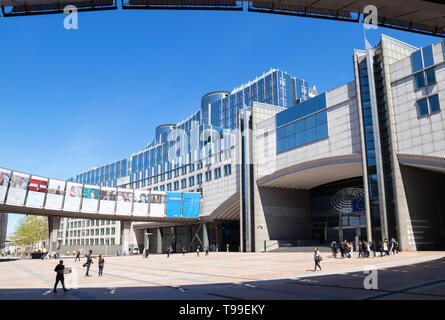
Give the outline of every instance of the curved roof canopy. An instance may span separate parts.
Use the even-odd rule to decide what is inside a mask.
[[[122,9],[161,9],[218,10],[243,10],[243,2],[248,3],[248,11],[279,14],[357,22],[363,21],[364,17],[363,10],[366,5],[375,5],[378,10],[378,22],[380,26],[408,31],[437,36],[445,37],[445,5],[443,0],[355,0],[263,0],[247,1],[225,0],[122,0]],[[4,17],[13,16],[55,13],[63,13],[64,6],[71,5],[77,6],[78,11],[87,11],[117,9],[119,0],[0,0]]]

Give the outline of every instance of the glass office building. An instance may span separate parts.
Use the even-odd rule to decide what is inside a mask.
[[[177,124],[167,124],[158,126],[155,131],[155,136],[152,142],[144,149],[132,155],[128,158],[99,167],[88,170],[69,179],[74,182],[104,186],[120,186],[132,188],[143,188],[150,189],[150,185],[160,180],[171,179],[175,174],[175,170],[184,165],[197,162],[210,153],[215,153],[215,150],[208,150],[204,153],[199,151],[204,149],[208,139],[204,142],[202,137],[206,136],[205,131],[210,130],[230,134],[231,130],[239,129],[239,112],[244,108],[251,108],[254,101],[287,108],[307,100],[317,94],[315,86],[311,88],[306,80],[294,77],[283,71],[272,69],[256,79],[235,89],[230,93],[226,91],[217,91],[204,95],[201,101],[201,108],[188,118]],[[169,149],[178,139],[182,140],[188,152],[180,154],[176,154],[174,158],[180,157],[180,161],[173,161],[169,155]],[[229,146],[221,146],[222,150]]]

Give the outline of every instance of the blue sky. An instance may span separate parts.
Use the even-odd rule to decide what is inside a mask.
[[[0,167],[57,178],[65,179],[89,168],[122,159],[141,149],[152,139],[155,127],[160,124],[178,122],[199,109],[201,95],[214,90],[231,90],[273,68],[277,68],[315,84],[319,92],[331,89],[353,80],[352,58],[353,48],[364,49],[362,24],[245,12],[117,10],[116,11],[79,13],[79,30],[64,30],[63,24],[64,15],[53,15],[13,18],[0,18],[1,97],[0,102],[2,125],[0,129]],[[370,32],[372,43],[376,43],[378,34],[383,33],[419,47],[438,42],[439,38],[381,28]],[[21,215],[9,215],[8,234],[13,232]]]

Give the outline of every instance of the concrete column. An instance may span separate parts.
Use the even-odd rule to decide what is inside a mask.
[[[8,215],[7,213],[0,213],[0,249],[1,249],[5,247],[7,231]]]
[[[130,235],[131,223],[130,221],[121,221],[122,239],[122,251],[124,251],[128,254],[130,253],[129,250]]]
[[[205,250],[205,248],[209,246],[208,231],[207,224],[204,223],[202,226],[202,238],[203,248],[201,249]]]
[[[160,228],[156,228],[155,239],[155,252],[158,253],[162,253],[162,236]]]
[[[49,244],[49,253],[52,254],[56,253],[58,249],[58,245],[57,238],[60,226],[61,218],[60,216],[48,216]]]

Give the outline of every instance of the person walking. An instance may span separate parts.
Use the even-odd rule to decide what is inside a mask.
[[[169,258],[170,254],[170,247],[167,247],[167,258]]]
[[[80,263],[80,251],[78,250],[76,250],[76,255],[75,262],[78,260]]]
[[[105,261],[103,257],[101,256],[103,255],[99,255],[98,259],[98,263],[99,273],[98,272],[99,277],[102,277],[103,273],[104,263]]]
[[[376,244],[374,240],[371,241],[370,249],[371,249],[373,253],[373,256],[375,259],[376,255]]]
[[[205,255],[208,256],[209,254],[209,250],[208,246],[206,246],[205,251]]]
[[[186,251],[184,246],[182,246],[182,254],[185,255]]]
[[[229,252],[229,244],[226,244],[226,252]]]
[[[199,256],[200,251],[200,247],[198,244],[197,251],[197,256]]]
[[[385,255],[389,255],[388,241],[389,240],[385,239],[383,245],[383,250],[385,253]]]
[[[87,259],[86,263],[83,266],[87,268],[86,271],[85,277],[89,277],[90,276],[89,274],[89,270],[92,263],[93,265],[92,254],[90,253],[87,255],[85,255]]]
[[[314,271],[318,270],[317,269],[317,265],[321,272],[321,268],[320,263],[322,260],[322,258],[318,250],[318,248],[315,248],[313,252],[313,255],[315,264]]]
[[[54,270],[56,273],[56,280],[54,286],[53,292],[55,293],[57,292],[56,288],[59,282],[61,282],[63,287],[64,292],[69,291],[65,288],[64,279],[64,273],[65,267],[63,264],[63,260],[60,260],[58,266],[57,264]]]

